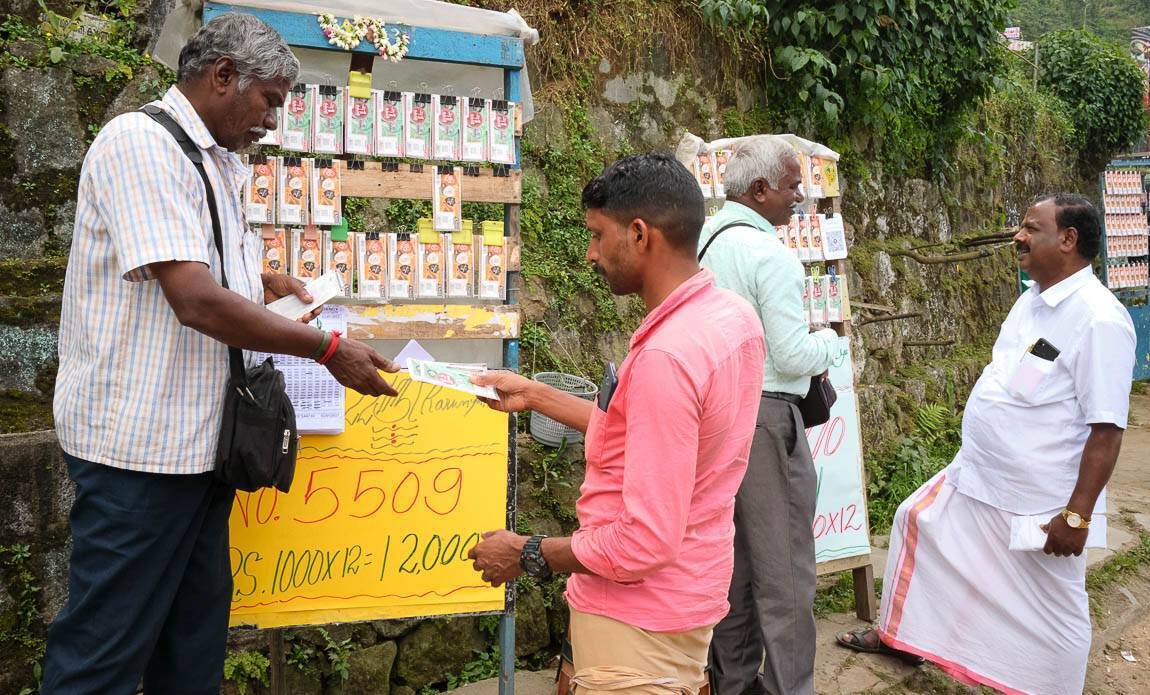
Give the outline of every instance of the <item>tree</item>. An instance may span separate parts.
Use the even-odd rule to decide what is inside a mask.
[[[1124,46],[1106,42],[1087,30],[1067,30],[1046,34],[1038,43],[1040,62],[1039,76],[1042,87],[1066,102],[1080,139],[1082,162],[1096,166],[1139,141],[1146,131],[1147,119],[1142,102],[1146,76]]]
[[[1130,40],[1130,33],[1133,28],[1150,25],[1150,0],[1019,0],[1017,9],[1009,13],[1008,25],[1022,27],[1024,39],[1036,40],[1048,32],[1073,28],[1087,28],[1107,40],[1124,43]]]

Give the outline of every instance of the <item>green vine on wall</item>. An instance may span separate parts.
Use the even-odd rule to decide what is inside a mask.
[[[705,17],[713,24],[735,28],[761,38],[771,46],[770,62],[771,78],[767,80],[768,101],[778,109],[789,129],[807,132],[826,142],[844,130],[879,137],[890,160],[910,169],[939,160],[960,133],[962,118],[990,90],[1005,68],[1005,51],[998,45],[998,32],[1012,3],[993,0],[843,0],[816,3],[791,0],[698,0]]]
[[[520,353],[526,370],[543,371],[552,368],[586,374],[597,374],[601,367],[597,348],[586,343],[576,347],[564,347],[554,339],[555,332],[566,329],[592,340],[606,333],[634,328],[638,314],[633,304],[626,305],[622,312],[606,284],[594,271],[585,258],[589,236],[581,203],[581,190],[616,154],[607,151],[591,123],[585,105],[562,104],[551,107],[563,110],[562,134],[526,139],[523,146],[525,161],[545,174],[545,188],[537,176],[525,176],[520,220],[522,241],[522,271],[525,281],[540,281],[546,289],[546,315],[538,322],[524,326]]]

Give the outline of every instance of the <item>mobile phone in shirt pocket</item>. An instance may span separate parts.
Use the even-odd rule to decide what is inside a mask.
[[[1022,355],[1020,361],[1006,386],[1007,391],[1016,397],[1028,402],[1036,402],[1038,396],[1044,383],[1055,368],[1056,362],[1039,357],[1027,350]]]

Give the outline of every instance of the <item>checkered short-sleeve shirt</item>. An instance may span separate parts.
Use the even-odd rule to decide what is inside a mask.
[[[79,458],[124,469],[167,474],[197,474],[213,469],[228,369],[226,345],[180,324],[148,265],[166,261],[203,262],[219,280],[219,264],[202,179],[170,134],[146,115],[138,112],[119,116],[102,129],[84,159],[78,190],[76,221],[64,288],[59,345],[59,365],[54,404],[55,425],[62,449]],[[230,289],[251,300],[262,303],[258,237],[244,221],[240,198],[245,168],[240,158],[219,146],[187,98],[174,86],[156,104],[170,113],[202,151],[219,210]]]

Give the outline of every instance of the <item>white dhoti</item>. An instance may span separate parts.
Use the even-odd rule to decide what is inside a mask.
[[[959,492],[943,470],[902,503],[895,515],[884,579],[879,631],[884,644],[925,657],[962,683],[987,685],[1007,693],[1031,693],[1043,695],[1078,694],[1082,693],[1092,634],[1085,583],[1086,557],[1057,557],[1038,551],[1009,551],[1012,515]]]

